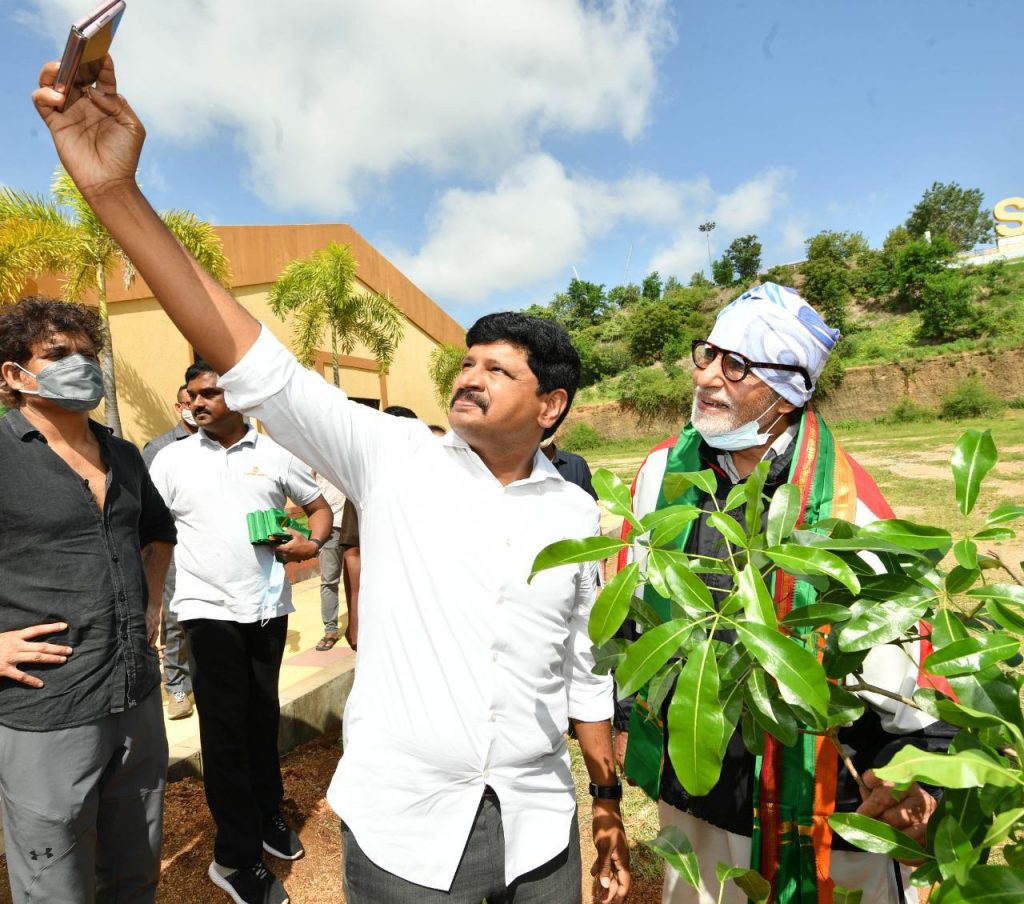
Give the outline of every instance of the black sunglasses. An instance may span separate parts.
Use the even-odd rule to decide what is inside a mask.
[[[722,349],[704,340],[694,340],[691,347],[691,355],[694,365],[702,370],[710,366],[720,354],[722,359],[721,367],[723,375],[732,382],[741,382],[752,368],[764,368],[796,372],[803,376],[806,390],[812,391],[812,382],[806,369],[803,366],[752,361],[742,354]]]

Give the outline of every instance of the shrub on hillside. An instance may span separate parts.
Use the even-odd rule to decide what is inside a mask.
[[[689,412],[692,401],[692,381],[688,372],[676,368],[660,369],[651,368],[647,369],[633,368],[622,375],[619,384],[619,400],[626,408],[634,412],[642,423],[660,416],[682,417]]]
[[[579,452],[593,448],[601,443],[601,437],[597,430],[589,424],[580,422],[567,429],[565,436],[558,441],[559,446],[569,451]]]
[[[990,391],[975,377],[968,377],[958,382],[948,394],[943,397],[940,407],[940,418],[947,420],[958,420],[969,418],[993,416],[1002,412],[1005,406],[1004,401]]]
[[[903,395],[898,403],[884,416],[878,419],[881,423],[896,424],[932,421],[938,417],[938,412],[932,409],[914,402],[909,395]]]
[[[1018,396],[1010,400],[1009,400],[1007,404],[1010,409],[1020,410],[1024,409],[1024,396]]]
[[[951,269],[924,277],[917,306],[921,315],[920,336],[927,339],[948,340],[976,334],[977,324],[972,304],[970,286],[959,272]]]

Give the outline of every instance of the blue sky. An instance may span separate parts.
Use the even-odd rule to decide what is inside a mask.
[[[969,0],[761,0],[669,3],[664,0],[433,0],[428,4],[411,0],[312,0],[284,6],[257,0],[131,0],[114,48],[123,90],[148,127],[140,179],[157,208],[186,207],[217,223],[351,222],[462,324],[487,311],[546,301],[574,275],[609,285],[640,280],[652,267],[685,281],[708,262],[699,222],[715,219],[712,252],[717,256],[734,237],[753,232],[763,240],[765,265],[801,258],[803,240],[823,228],[861,230],[877,246],[935,180],[982,188],[988,207],[1005,196],[1024,194],[1024,108],[1019,95],[1024,4]],[[28,99],[41,63],[59,55],[70,22],[88,4],[66,0],[0,0],[0,56],[3,73],[0,184],[45,192],[57,159]]]

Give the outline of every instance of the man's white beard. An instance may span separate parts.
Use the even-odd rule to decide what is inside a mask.
[[[737,417],[738,412],[733,408],[723,409],[715,413],[703,412],[698,409],[698,394],[695,393],[692,405],[691,416],[691,421],[694,427],[705,437],[713,437],[727,434],[740,426]]]

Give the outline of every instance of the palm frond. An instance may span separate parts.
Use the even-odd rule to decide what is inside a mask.
[[[314,364],[321,337],[328,323],[327,310],[322,306],[307,305],[297,310],[292,332],[293,347],[297,358],[303,366],[310,367]]]
[[[1,187],[0,192],[0,223],[16,220],[62,229],[69,227],[72,223],[59,206],[41,196],[15,190],[8,187]]]
[[[75,222],[84,233],[92,238],[95,244],[112,246],[113,242],[106,228],[100,221],[69,175],[62,167],[57,167],[51,185],[51,192],[57,203],[70,211]]]
[[[283,320],[291,312],[298,310],[307,305],[312,305],[326,307],[326,301],[321,290],[316,264],[307,259],[299,259],[288,264],[272,287],[268,296],[268,302],[274,314]]]
[[[229,262],[223,250],[222,242],[212,225],[186,210],[172,210],[161,213],[161,219],[179,241],[196,259],[205,270],[221,285],[228,286],[231,278]]]
[[[72,263],[76,252],[76,235],[74,229],[66,224],[14,219],[0,222],[0,303],[16,300],[28,279],[33,276],[49,272],[65,272]]]
[[[435,390],[435,397],[440,407],[446,411],[449,407],[454,383],[459,373],[466,354],[466,347],[452,344],[441,344],[431,351],[428,373]]]
[[[389,298],[375,293],[357,296],[359,304],[356,317],[353,318],[352,331],[369,350],[377,362],[379,371],[383,373],[389,369],[404,333],[405,321],[400,311]]]

